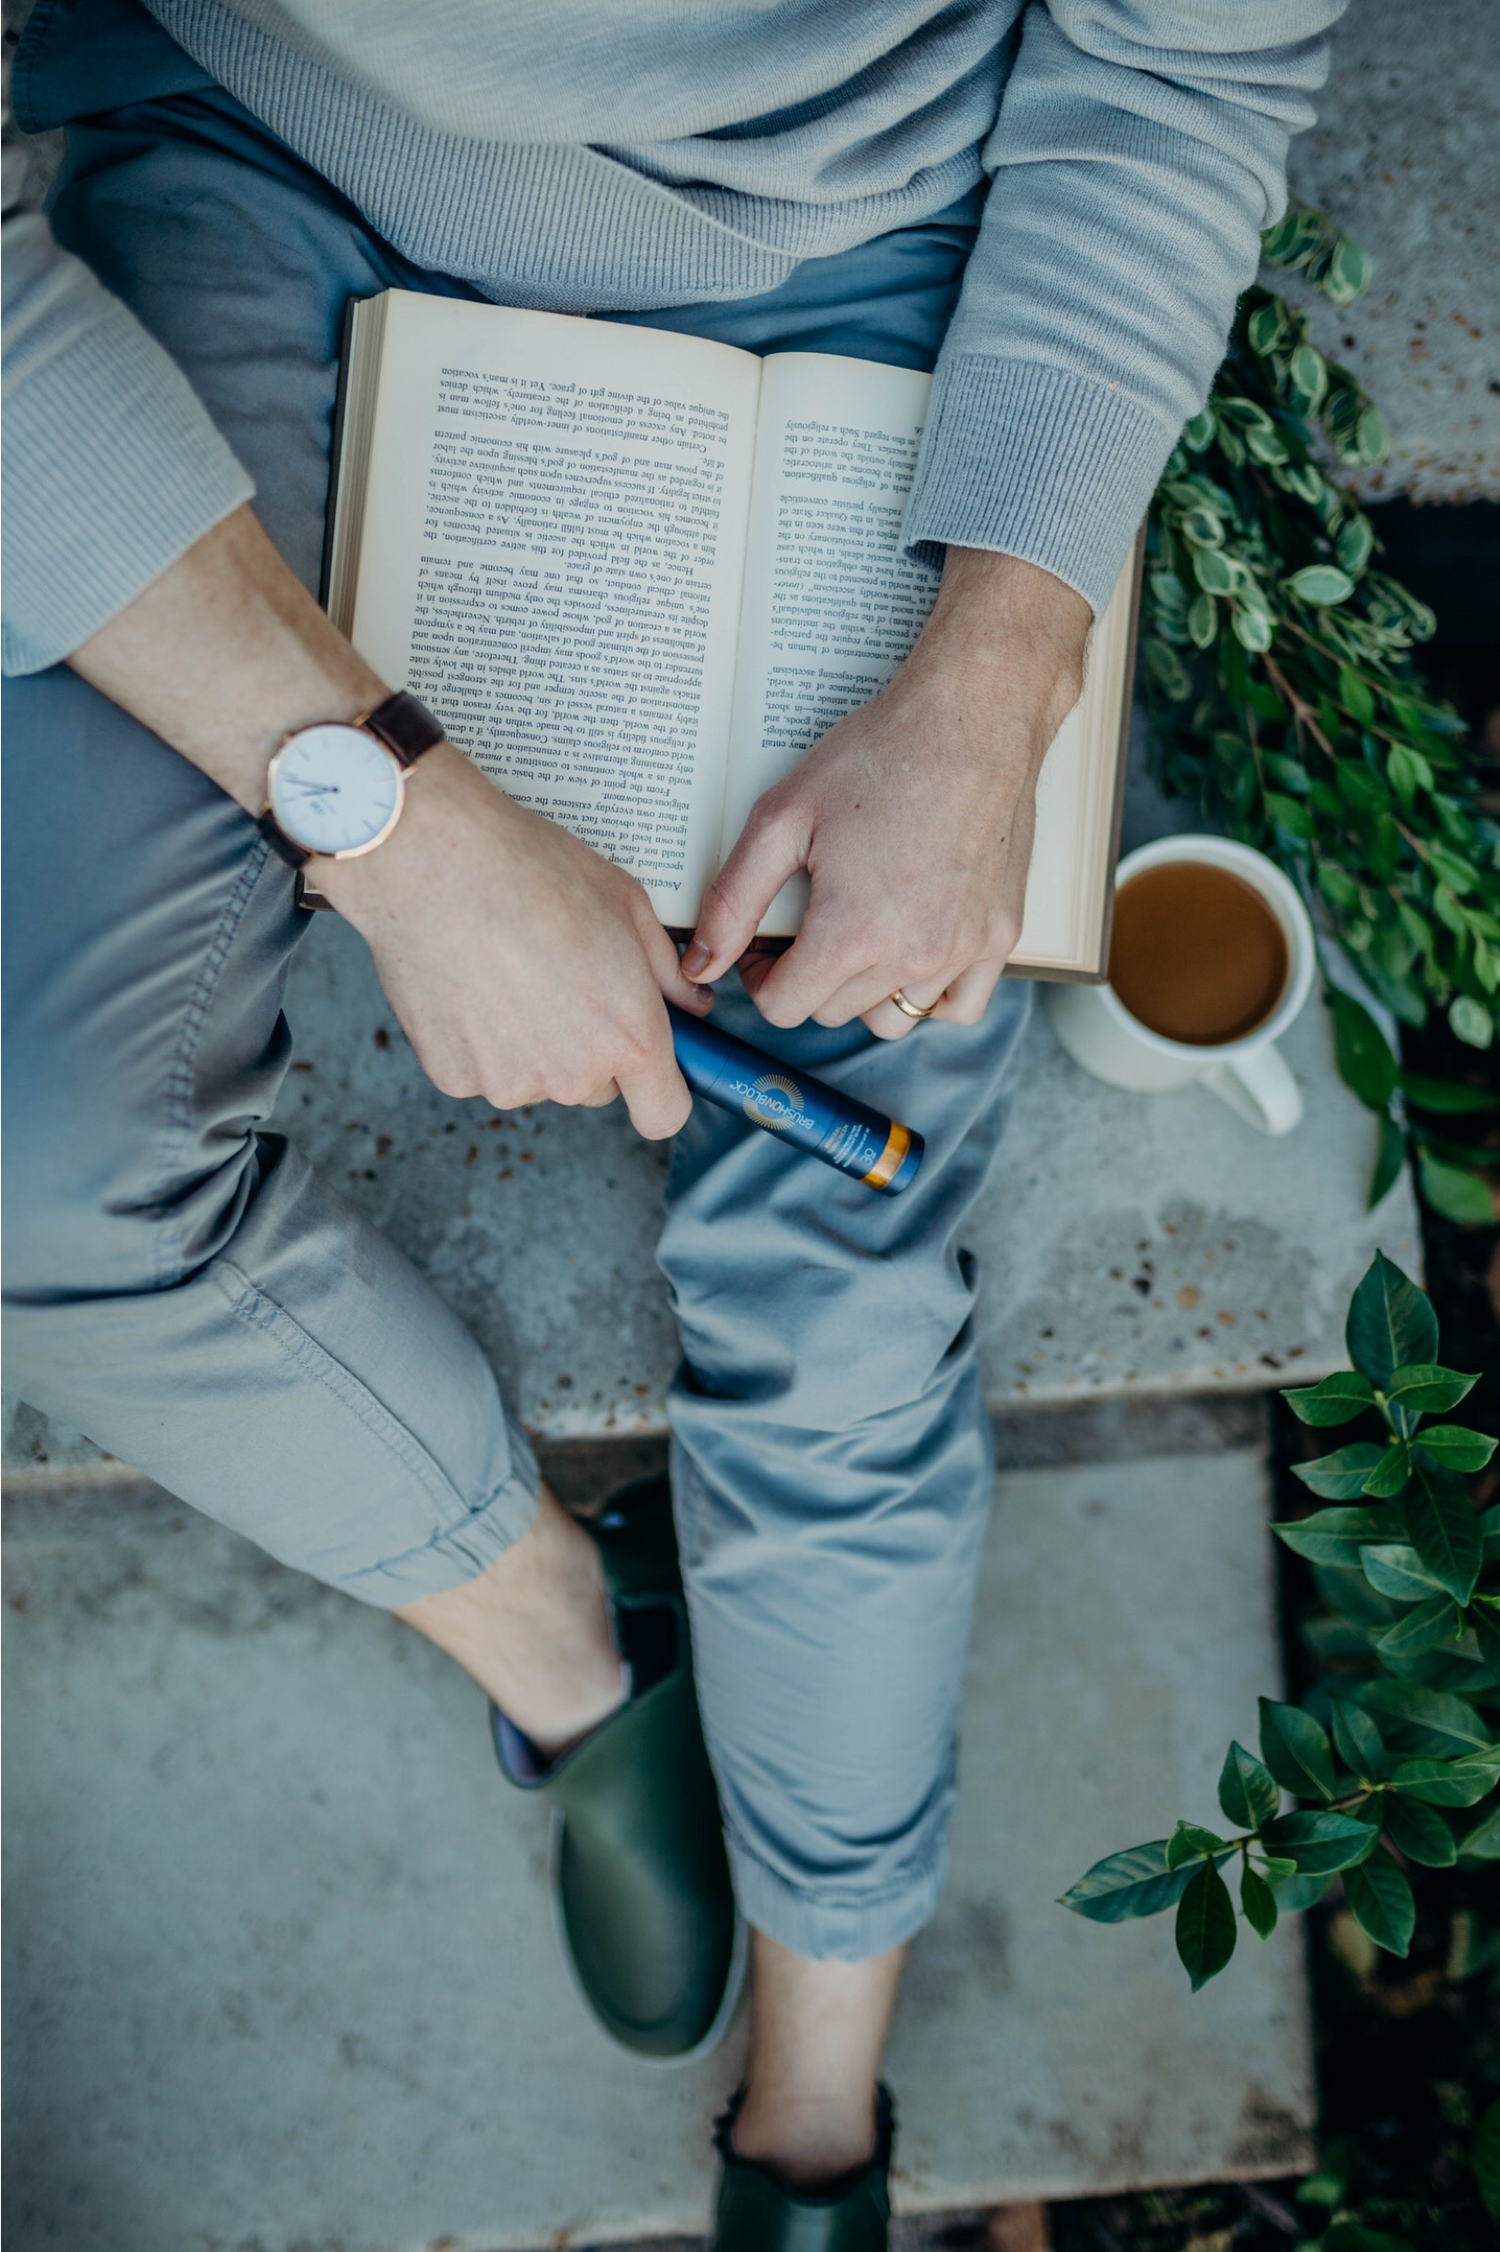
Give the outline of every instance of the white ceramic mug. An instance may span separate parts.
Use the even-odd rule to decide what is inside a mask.
[[[1215,836],[1190,834],[1165,837],[1129,855],[1117,868],[1117,887],[1148,868],[1181,861],[1223,868],[1251,886],[1276,917],[1287,946],[1288,969],[1281,996],[1264,1021],[1242,1038],[1212,1046],[1186,1044],[1158,1035],[1128,1012],[1110,985],[1052,984],[1046,991],[1052,1025],[1063,1047],[1084,1069],[1110,1084],[1141,1092],[1167,1091],[1199,1082],[1257,1128],[1270,1135],[1286,1134],[1300,1122],[1303,1108],[1299,1088],[1274,1043],[1302,1011],[1316,972],[1313,935],[1306,909],[1290,880],[1265,856],[1244,845]]]

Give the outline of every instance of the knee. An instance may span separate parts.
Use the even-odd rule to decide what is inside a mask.
[[[58,1072],[13,1070],[6,1089],[4,1193],[4,1289],[12,1303],[84,1299],[166,1289],[180,1282],[219,1247],[245,1202],[255,1169],[255,1135],[247,1129],[227,1138],[212,1155],[199,1144],[177,1156],[168,1120],[152,1125],[112,1102],[109,1086],[68,1087]]]

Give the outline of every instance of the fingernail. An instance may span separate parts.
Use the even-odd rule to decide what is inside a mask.
[[[692,1005],[701,1013],[706,1014],[715,1006],[716,996],[714,989],[710,986],[694,986],[692,990]]]
[[[699,976],[708,966],[713,958],[711,948],[695,937],[690,943],[683,957],[682,966],[685,974],[692,979]]]

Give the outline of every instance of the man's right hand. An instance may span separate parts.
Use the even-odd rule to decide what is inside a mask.
[[[686,979],[641,886],[557,826],[518,807],[445,742],[427,753],[409,775],[405,810],[392,835],[370,855],[343,863],[319,857],[308,872],[371,945],[386,992],[424,1067],[441,1090],[507,1107],[544,1100],[602,1105],[620,1091],[641,1134],[662,1139],[684,1124],[692,1100],[674,1061],[664,997],[702,1015],[706,996]],[[265,808],[267,762],[286,733],[321,720],[348,719],[382,701],[388,688],[326,618],[244,505],[212,529],[71,656],[73,668],[257,814]]]
[[[703,990],[688,981],[641,885],[560,827],[517,805],[488,782],[453,745],[442,743],[424,756],[408,777],[404,811],[391,837],[367,857],[311,862],[308,875],[369,943],[385,990],[429,1078],[447,1095],[483,1097],[502,1110],[541,1101],[597,1106],[622,1093],[636,1129],[652,1140],[672,1135],[685,1123],[692,1099],[675,1063],[663,996],[701,1016]]]

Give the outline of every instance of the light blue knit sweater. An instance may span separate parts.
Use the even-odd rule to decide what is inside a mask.
[[[988,175],[984,220],[941,360],[906,529],[909,542],[934,552],[951,543],[1013,553],[1041,564],[1102,605],[1182,421],[1201,405],[1265,225],[1282,207],[1287,137],[1308,124],[1327,61],[1321,36],[1345,0],[147,0],[153,14],[189,54],[336,186],[404,254],[501,302],[579,312],[655,307],[761,293],[798,263],[931,215]],[[164,352],[32,216],[11,223],[5,306],[7,497],[4,668],[33,671],[66,655],[251,491],[245,474]]]

